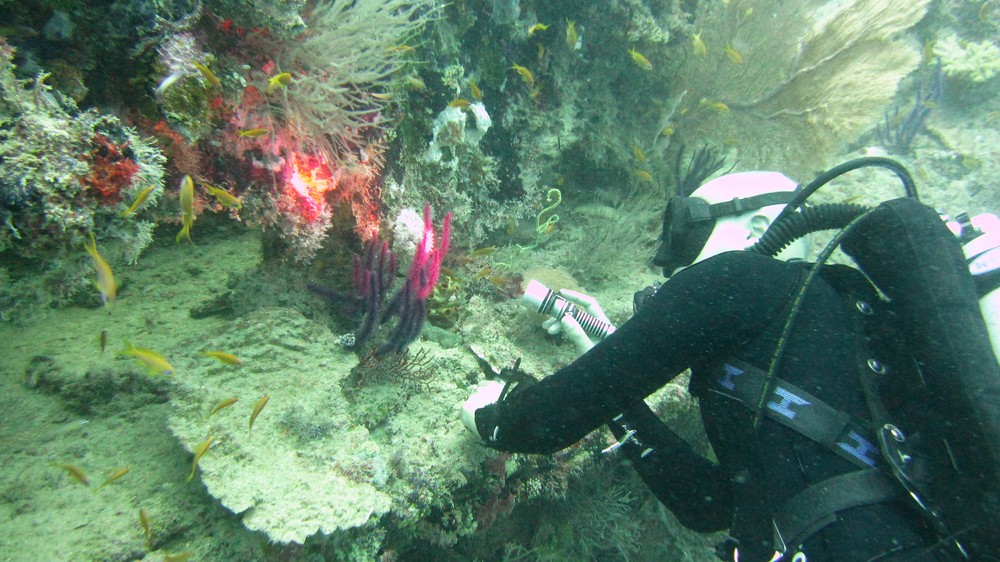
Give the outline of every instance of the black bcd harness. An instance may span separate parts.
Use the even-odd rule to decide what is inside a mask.
[[[912,198],[887,201],[853,224],[842,241],[843,247],[884,296],[881,300],[873,293],[843,295],[856,324],[857,371],[868,407],[869,420],[856,419],[830,406],[817,397],[776,376],[774,367],[767,371],[733,357],[724,362],[711,390],[743,403],[748,411],[779,423],[815,441],[855,465],[858,469],[812,485],[778,506],[769,506],[775,551],[790,553],[821,529],[837,520],[837,513],[848,508],[879,503],[908,496],[940,536],[937,548],[914,560],[994,560],[1000,550],[1000,485],[1000,368],[991,347],[979,307],[977,290],[965,264],[960,245],[935,212]],[[890,313],[913,367],[894,369],[867,347],[882,310]]]

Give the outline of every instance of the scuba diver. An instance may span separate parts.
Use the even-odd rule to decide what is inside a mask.
[[[606,424],[618,442],[607,449],[623,453],[653,493],[688,528],[700,532],[728,530],[730,537],[716,549],[720,559],[756,562],[998,560],[998,467],[1000,463],[1000,371],[993,347],[1000,339],[996,324],[1000,294],[1000,228],[993,214],[947,221],[918,201],[912,179],[900,164],[885,158],[862,158],[833,168],[802,188],[778,172],[752,172],[723,175],[668,203],[655,262],[670,279],[636,294],[634,315],[615,330],[592,298],[568,291],[525,297],[534,303],[560,304],[544,326],[552,333],[563,331],[584,353],[576,361],[537,382],[514,366],[498,373],[507,383],[487,382],[463,405],[462,420],[489,447],[506,452],[551,454]],[[689,368],[689,390],[698,399],[702,421],[718,462],[704,458],[665,425],[642,400]],[[901,179],[908,195],[871,208],[848,204],[804,206],[804,199],[837,176],[867,165],[887,168]],[[811,231],[841,229],[814,264],[806,262]],[[838,245],[859,267],[824,264]]]

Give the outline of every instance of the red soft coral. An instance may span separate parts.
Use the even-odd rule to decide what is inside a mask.
[[[91,140],[92,147],[90,151],[83,159],[88,162],[90,168],[87,176],[81,179],[81,183],[100,194],[104,201],[110,203],[117,203],[120,199],[120,191],[130,185],[133,177],[139,168],[138,163],[130,156],[129,143],[116,144],[103,134],[96,132]]]

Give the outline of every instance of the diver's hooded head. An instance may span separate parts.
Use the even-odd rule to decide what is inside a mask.
[[[692,192],[690,197],[673,197],[665,210],[660,245],[652,262],[662,268],[665,276],[670,276],[678,270],[723,252],[747,249],[755,243],[785,207],[797,186],[791,179],[777,172],[754,171],[729,174],[709,181]],[[808,252],[810,242],[808,237],[803,237],[784,250],[778,257],[785,259],[804,259]]]

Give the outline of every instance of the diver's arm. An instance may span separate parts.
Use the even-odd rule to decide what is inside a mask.
[[[728,528],[731,523],[733,500],[729,477],[721,467],[702,456],[658,418],[643,401],[625,410],[610,426],[617,439],[624,439],[619,450],[631,463],[648,488],[678,519],[684,526],[697,532],[712,532]],[[631,437],[627,437],[626,431],[634,431]]]
[[[488,406],[475,411],[475,424],[487,445],[504,451],[547,454],[570,445],[654,391],[691,365],[713,357],[719,357],[751,338],[784,307],[800,278],[780,262],[750,253],[732,252],[697,264],[675,276],[634,316],[606,339],[571,364],[498,405]]]

